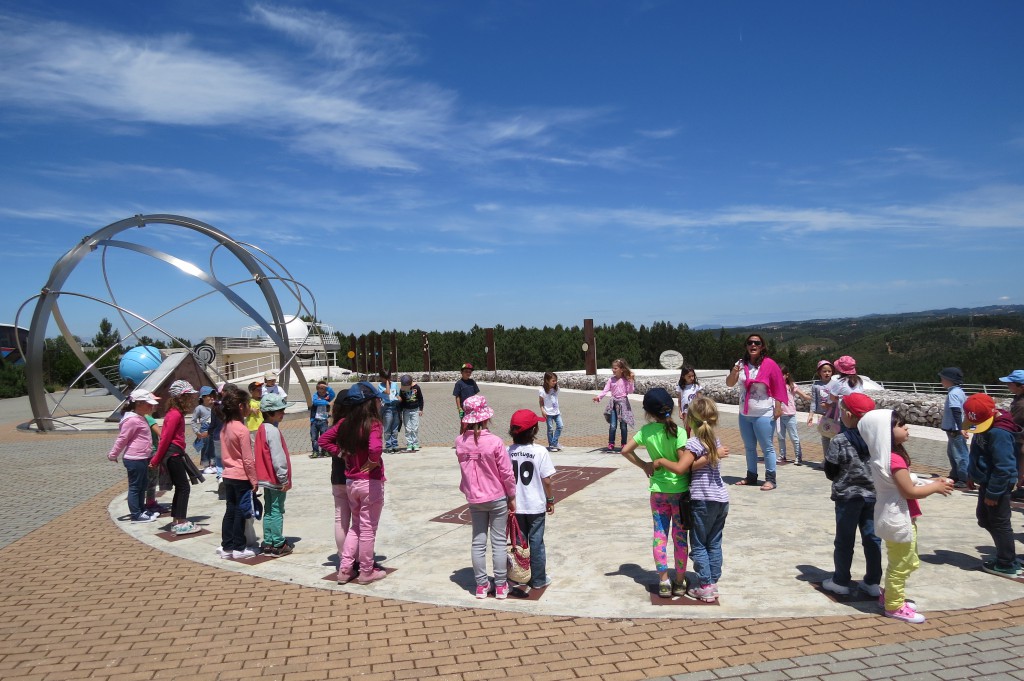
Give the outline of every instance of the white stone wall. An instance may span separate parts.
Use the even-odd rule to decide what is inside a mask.
[[[940,426],[945,395],[883,391],[868,393],[875,401],[878,408],[899,410],[904,414],[909,423],[936,428]],[[473,375],[478,380],[516,385],[540,386],[543,381],[543,372],[501,371],[492,372],[478,370]],[[709,380],[702,383],[704,393],[720,404],[739,404],[739,395],[737,389],[725,386],[724,380]],[[559,375],[559,385],[566,389],[601,390],[608,376],[598,377],[564,373]],[[637,394],[643,394],[652,387],[663,387],[674,394],[675,380],[658,377],[637,377],[635,381]],[[431,380],[437,382],[456,381],[461,377],[458,371],[433,372],[429,379],[425,373],[411,373],[415,381],[424,382]],[[797,397],[797,410],[805,412],[809,409],[807,402]],[[1008,410],[1010,400],[995,400],[999,408]]]

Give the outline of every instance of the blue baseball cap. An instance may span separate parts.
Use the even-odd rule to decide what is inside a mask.
[[[342,399],[342,404],[352,406],[360,404],[370,399],[381,397],[381,393],[371,383],[364,381],[360,381],[349,388]]]
[[[214,393],[214,388],[207,386],[202,386],[199,391],[200,397],[210,395]]]
[[[1024,370],[1018,369],[1010,373],[1008,376],[1000,378],[999,381],[1006,383],[1013,383],[1024,384]]]

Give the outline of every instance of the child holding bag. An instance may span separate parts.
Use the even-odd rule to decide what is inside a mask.
[[[258,484],[264,489],[265,499],[263,523],[264,542],[261,548],[263,554],[284,556],[292,553],[294,546],[287,542],[283,532],[283,522],[286,494],[291,487],[292,474],[290,456],[285,440],[280,431],[279,425],[283,419],[287,405],[279,395],[267,394],[261,398],[260,405],[263,421],[256,433],[255,455]]]
[[[527,409],[515,411],[511,419],[509,433],[514,443],[508,450],[516,485],[516,507],[515,520],[529,544],[531,577],[528,585],[530,589],[547,587],[550,583],[546,570],[546,552],[544,543],[545,515],[553,514],[555,501],[550,477],[556,472],[547,448],[534,444],[539,428],[538,424],[547,420],[547,416],[541,416]]]

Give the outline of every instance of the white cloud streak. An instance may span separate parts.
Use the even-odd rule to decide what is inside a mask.
[[[560,138],[601,114],[601,110],[569,109],[534,110],[486,116],[459,110],[455,92],[396,75],[396,68],[419,59],[405,36],[365,30],[329,14],[257,4],[249,12],[253,24],[289,38],[307,53],[306,59],[282,52],[219,53],[183,34],[137,36],[55,22],[38,22],[0,14],[0,95],[9,107],[17,107],[40,119],[101,121],[105,126],[148,125],[224,128],[282,141],[301,151],[341,166],[405,173],[418,172],[435,159],[469,164],[505,160],[528,160],[601,165],[621,160],[605,158],[610,152],[575,151]]]

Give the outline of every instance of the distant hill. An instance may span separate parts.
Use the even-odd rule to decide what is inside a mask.
[[[727,328],[728,333],[741,335],[756,330],[769,337],[777,355],[783,352],[790,357],[819,356],[834,359],[837,354],[849,354],[857,359],[860,371],[879,380],[936,381],[936,371],[946,366],[959,366],[964,370],[967,382],[990,383],[1015,368],[1024,368],[1024,305],[1007,305],[976,308],[955,308],[896,314],[876,314],[857,317],[776,322],[749,327]]]

